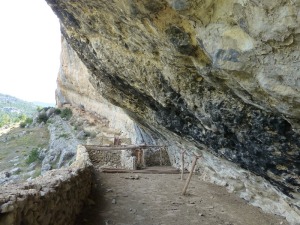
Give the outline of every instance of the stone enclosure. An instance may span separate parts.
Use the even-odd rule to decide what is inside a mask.
[[[148,147],[150,148],[141,149],[137,148],[130,150],[107,150],[103,151],[92,149],[88,149],[90,156],[91,154],[94,162],[101,166],[101,168],[108,168],[127,169],[131,170],[142,169],[149,166],[169,166],[171,165],[168,153],[166,147]]]

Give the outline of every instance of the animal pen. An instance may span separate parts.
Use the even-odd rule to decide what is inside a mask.
[[[167,150],[167,146],[151,145],[139,144],[141,145],[122,144],[122,140],[118,137],[113,137],[113,145],[84,145],[91,155],[93,153],[93,159],[96,163],[101,165],[101,171],[107,173],[148,173],[175,174],[179,174],[179,170],[171,167],[170,161]],[[201,158],[201,155],[197,155],[193,152],[194,159],[192,163],[192,167],[188,177],[185,185],[182,191],[182,195],[185,195],[194,170],[198,159]],[[184,155],[190,155],[184,149],[181,153],[181,180],[183,180],[183,175],[185,172],[184,163],[185,165]],[[128,143],[128,139],[126,142]],[[102,141],[103,144],[103,138]]]
[[[132,145],[127,139],[123,139],[118,137],[113,137],[113,141],[108,144],[102,145],[101,144],[85,145],[90,154],[92,154],[96,164],[101,165],[101,169],[103,172],[112,171],[122,171],[131,170],[129,171],[144,170],[150,167],[154,167],[171,166],[169,156],[167,150],[167,146],[153,145],[147,145],[143,144],[137,145]],[[101,143],[107,143],[109,142],[102,139]]]

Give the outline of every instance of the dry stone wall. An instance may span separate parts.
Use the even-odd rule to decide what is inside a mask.
[[[91,157],[92,162],[104,167],[112,167],[114,168],[121,167],[121,158],[120,160],[121,151],[103,151],[89,150],[89,153]]]
[[[73,224],[77,214],[78,214],[85,200],[90,193],[92,177],[91,169],[92,167],[87,151],[83,146],[78,146],[76,160],[70,167],[49,171],[43,175],[29,182],[21,184],[7,185],[0,188],[0,225],[60,225]]]
[[[169,166],[171,165],[168,153],[166,148],[164,147],[160,148],[150,148],[145,151],[145,161],[147,166]]]

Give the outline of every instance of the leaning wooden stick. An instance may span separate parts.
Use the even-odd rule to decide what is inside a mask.
[[[196,165],[197,160],[202,156],[199,156],[194,154],[195,157],[193,161],[191,170],[185,185],[182,192],[182,195],[185,195],[189,184],[193,173],[194,169]]]
[[[186,151],[187,150],[183,150],[181,153],[181,180],[183,180],[184,172],[184,155]]]

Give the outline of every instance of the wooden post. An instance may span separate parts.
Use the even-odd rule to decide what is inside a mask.
[[[194,169],[196,165],[197,160],[201,157],[196,155],[195,156],[195,157],[193,161],[191,170],[185,185],[182,192],[182,195],[185,195],[189,184],[193,173]]]
[[[143,156],[143,150],[141,149],[137,149],[135,150],[137,159],[136,162],[137,162],[136,164],[138,169],[142,169],[144,165],[143,164],[142,158]]]
[[[183,180],[184,172],[184,155],[186,151],[185,150],[181,152],[181,165],[182,163],[181,168],[181,180]]]
[[[160,154],[160,166],[162,166],[162,148],[159,148]]]
[[[145,153],[144,149],[141,148],[141,163],[143,170],[146,166],[145,161]]]
[[[91,145],[85,145],[83,146],[87,148],[85,149],[92,150],[102,151],[119,150],[125,150],[134,149],[132,150],[139,148],[144,148],[148,149],[146,148],[157,147],[163,147],[161,146],[156,146],[148,145],[150,146],[144,145],[133,145],[117,146],[107,146]]]

